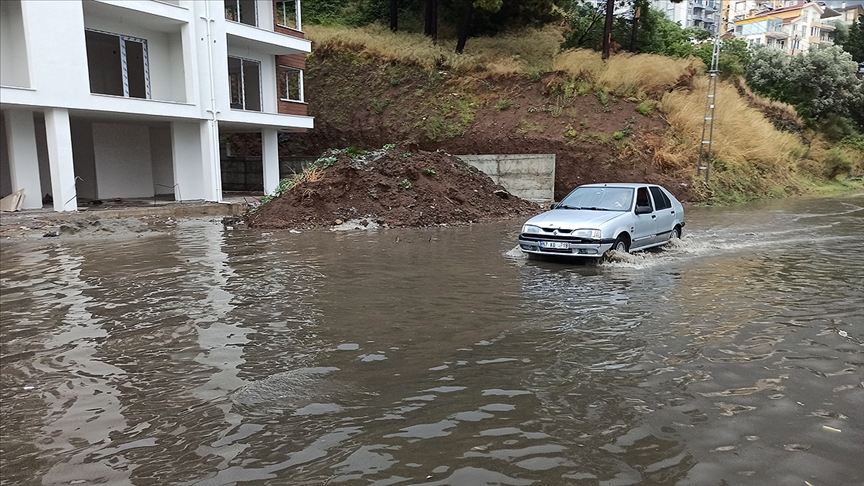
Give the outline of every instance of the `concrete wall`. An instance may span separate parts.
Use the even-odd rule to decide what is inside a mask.
[[[95,162],[93,128],[93,123],[88,121],[80,121],[74,120],[70,122],[70,129],[72,134],[73,162],[75,174],[79,179],[76,180],[77,197],[89,199],[98,199],[98,193],[96,167]]]
[[[98,198],[133,197],[150,197],[154,196],[153,177],[150,150],[149,128],[142,125],[93,123],[94,154],[97,182]]]
[[[0,85],[22,87],[30,87],[28,61],[22,13],[20,0],[5,0],[0,3],[0,63],[3,67],[0,71]]]
[[[504,187],[512,194],[523,199],[534,201],[549,201],[554,200],[555,166],[555,154],[507,154],[505,155],[458,155],[460,159],[486,173],[496,183]]]
[[[171,131],[170,126],[158,127],[150,127],[150,146],[153,174],[153,181],[155,194],[174,194],[174,180],[172,146]]]

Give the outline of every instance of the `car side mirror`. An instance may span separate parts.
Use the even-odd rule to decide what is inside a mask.
[[[635,210],[635,214],[639,215],[640,214],[648,214],[653,212],[652,208],[649,206],[636,206]]]

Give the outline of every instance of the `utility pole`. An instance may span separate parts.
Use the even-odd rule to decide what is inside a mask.
[[[705,173],[705,183],[708,185],[711,161],[711,148],[713,137],[713,130],[715,114],[716,90],[719,72],[718,65],[721,42],[719,32],[714,40],[711,64],[709,71],[709,78],[705,111],[698,164],[697,176],[701,176],[703,169]]]

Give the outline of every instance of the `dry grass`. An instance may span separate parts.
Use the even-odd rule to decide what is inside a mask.
[[[650,96],[659,98],[663,92],[678,85],[688,85],[693,77],[704,69],[702,62],[696,58],[685,59],[646,54],[639,55],[621,54],[610,57],[606,62],[602,61],[600,53],[592,50],[578,49],[565,51],[555,57],[553,67],[555,71],[562,72],[577,80],[588,81],[595,84],[595,88],[601,88],[619,96],[632,97],[643,99]]]
[[[779,131],[757,110],[748,106],[747,101],[739,96],[735,87],[722,81],[717,88],[711,149],[713,189],[724,194],[731,200],[745,200],[801,192],[805,184],[796,173],[797,165],[807,150],[794,134]],[[661,146],[655,146],[655,162],[669,169],[695,169],[698,161],[706,104],[708,78],[702,77],[695,80],[693,91],[676,90],[664,96],[660,107],[670,125],[669,133]]]
[[[431,70],[437,68],[449,69],[457,73],[471,73],[492,76],[546,72],[552,68],[552,60],[563,38],[559,30],[550,26],[540,29],[525,29],[493,37],[469,39],[468,46],[463,54],[455,54],[456,40],[442,39],[436,44],[429,38],[421,34],[400,32],[394,33],[378,24],[356,29],[310,25],[305,28],[306,35],[313,43],[313,52],[346,51],[387,62],[394,61],[412,65]]]
[[[596,82],[605,69],[605,65],[601,58],[600,54],[594,51],[582,49],[564,51],[554,58],[553,66],[553,70],[557,72],[562,72],[576,79],[592,82]]]
[[[313,43],[313,53],[348,51],[364,58],[415,66],[431,71],[446,70],[478,78],[529,74],[537,79],[544,73],[559,73],[547,78],[547,92],[554,96],[565,98],[592,92],[642,100],[654,100],[670,127],[666,135],[646,140],[654,153],[654,162],[665,171],[694,178],[701,144],[708,81],[701,60],[673,58],[655,55],[618,54],[603,62],[598,52],[587,50],[558,51],[563,36],[558,28],[526,29],[489,38],[470,38],[464,54],[454,54],[456,39],[442,39],[437,44],[421,34],[401,32],[394,33],[379,25],[356,29],[310,25],[305,27],[307,36]],[[699,186],[703,196],[722,201],[736,201],[801,192],[814,180],[826,176],[829,163],[843,164],[847,157],[859,171],[864,168],[861,154],[848,153],[820,143],[806,148],[795,135],[779,131],[765,118],[760,110],[794,123],[798,119],[792,107],[761,98],[744,89],[741,94],[732,84],[721,82],[718,87],[712,149],[712,183],[710,187]]]
[[[704,65],[701,60],[694,58],[687,59],[666,57],[652,54],[634,55],[613,55],[606,64],[606,69],[600,77],[598,83],[609,88],[613,92],[621,96],[633,96],[642,99],[648,96],[659,98],[666,91],[678,85],[688,86],[695,75],[704,71]]]

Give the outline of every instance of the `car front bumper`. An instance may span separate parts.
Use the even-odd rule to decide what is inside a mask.
[[[520,235],[519,240],[519,245],[522,252],[530,254],[571,257],[577,257],[600,258],[613,246],[614,240],[584,240],[578,241],[550,240],[534,237],[524,237]],[[559,244],[564,244],[567,248],[547,248],[540,246],[546,243],[554,243]]]

